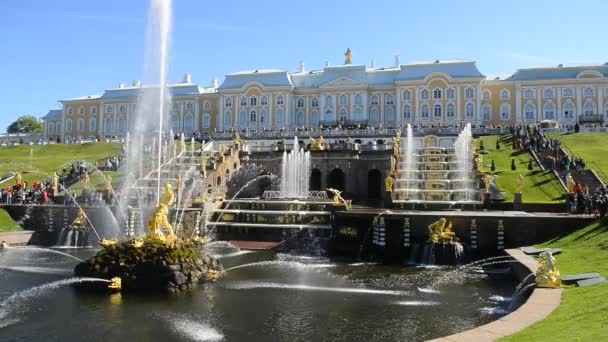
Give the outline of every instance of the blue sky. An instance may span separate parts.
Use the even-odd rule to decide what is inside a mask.
[[[301,59],[309,70],[322,68],[326,60],[335,65],[343,63],[343,54],[348,46],[353,50],[354,64],[369,64],[374,56],[377,66],[392,66],[396,54],[400,55],[402,63],[419,60],[450,59],[475,60],[484,75],[510,74],[517,68],[559,64],[608,62],[608,49],[605,22],[608,5],[606,1],[443,1],[406,1],[402,0],[348,1],[315,0],[301,1],[215,1],[173,0],[173,23],[169,77],[172,82],[178,82],[185,72],[192,73],[193,81],[207,87],[212,78],[242,70],[262,68],[278,68],[296,72]],[[56,100],[100,93],[105,89],[142,78],[145,22],[148,0],[56,0],[0,0],[0,133],[18,116],[24,114],[44,115],[49,109],[59,107]]]

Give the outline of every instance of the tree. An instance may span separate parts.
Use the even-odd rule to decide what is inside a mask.
[[[43,131],[43,127],[42,123],[39,119],[32,115],[23,115],[16,120],[8,126],[7,131],[9,133],[39,133]]]

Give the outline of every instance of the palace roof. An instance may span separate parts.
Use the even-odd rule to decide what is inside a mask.
[[[53,109],[55,110],[50,110],[43,118],[42,116],[42,120],[61,120],[62,118],[62,110],[60,109]]]
[[[601,65],[561,66],[550,67],[518,69],[513,75],[506,79],[508,81],[525,81],[542,80],[565,79],[574,79],[579,78],[582,73],[586,72],[590,72],[591,75],[595,74],[596,77],[604,77],[608,76],[608,64],[603,64]]]

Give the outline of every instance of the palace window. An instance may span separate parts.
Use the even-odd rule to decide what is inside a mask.
[[[524,92],[524,97],[528,99],[530,99],[535,97],[535,91],[532,89],[526,89]]]
[[[90,114],[95,115],[97,114],[97,108],[94,106],[90,108]]]
[[[175,114],[174,113],[171,117],[172,127],[174,131],[175,131],[179,130],[180,124],[180,120],[179,115]]]
[[[433,92],[433,98],[436,99],[441,99],[442,95],[442,91],[439,89],[435,89]]]
[[[210,110],[211,108],[211,106],[209,102],[207,101],[205,101],[203,107],[206,110]]]
[[[421,93],[421,99],[425,100],[429,99],[429,91],[427,89],[423,89]]]
[[[84,115],[84,107],[80,106],[82,107],[79,107],[78,111],[78,115]]]
[[[372,108],[370,112],[370,122],[374,124],[379,122],[379,112],[377,108]]]
[[[547,120],[554,120],[555,118],[554,105],[551,103],[546,103],[543,108],[544,115],[544,119]]]
[[[112,131],[113,122],[112,122],[111,118],[107,118],[105,121],[105,131],[109,133],[110,132]]]
[[[314,127],[319,125],[320,117],[319,112],[315,110],[311,114],[311,126],[313,126]]]
[[[488,104],[487,104],[482,107],[483,112],[483,120],[486,121],[490,121],[491,119],[491,106]],[[467,112],[467,116],[473,116],[468,114],[470,113]],[[467,108],[468,110],[468,106],[467,104]]]
[[[355,119],[358,120],[362,120],[364,119],[363,110],[361,108],[357,108],[356,110],[355,108]]]
[[[386,104],[389,105],[393,105],[394,103],[394,97],[392,95],[388,95],[390,96],[387,96],[386,100]]]
[[[47,125],[47,130],[49,135],[53,135],[55,132],[55,124],[53,122],[49,122]]]
[[[72,129],[72,126],[73,124],[71,119],[68,119],[66,122],[66,132],[71,133]]]
[[[575,113],[574,109],[574,105],[572,103],[568,102],[569,103],[564,104],[563,113],[564,118],[567,119],[572,119],[575,117],[574,113]]]
[[[77,131],[79,132],[83,132],[84,130],[84,119],[80,118],[79,120],[78,118],[77,125]]]
[[[451,103],[447,105],[447,109],[446,116],[449,118],[454,118],[455,116],[455,112],[454,108],[455,108],[453,104],[452,105]]]
[[[257,114],[255,110],[254,110],[250,112],[250,122],[256,122],[257,120]]]
[[[544,90],[544,95],[543,93],[544,98],[551,98],[553,97],[553,93],[552,89],[549,88]]]
[[[347,96],[345,95],[341,95],[339,99],[340,106],[341,105],[346,105],[347,103]]]
[[[454,89],[451,88],[447,90],[447,94],[446,94],[448,99],[452,99],[455,98],[455,93]]]
[[[243,96],[242,96],[240,100],[240,106],[242,107],[246,107],[247,105],[247,98]]]
[[[573,97],[573,89],[571,88],[564,88],[562,92],[563,97],[567,97],[568,98]]]
[[[424,119],[428,119],[429,117],[429,108],[428,104],[423,104],[421,108],[421,117]]]
[[[501,98],[502,100],[506,100],[509,99],[510,95],[509,91],[505,89],[504,88],[501,92]]]
[[[68,115],[73,115],[73,110],[70,106],[68,109]]]
[[[533,121],[535,118],[535,109],[534,105],[530,104],[526,104],[524,112],[525,112],[525,117],[526,121]]]
[[[501,107],[501,120],[505,121],[510,119],[510,105],[508,104],[502,104]]]
[[[405,105],[404,109],[403,118],[407,120],[411,119],[411,106],[409,105]]]
[[[257,97],[253,96],[250,99],[250,106],[257,106]]]
[[[125,105],[121,105],[119,108],[119,112],[121,113],[125,113],[126,111],[126,107]]]
[[[344,123],[345,121],[346,123],[347,117],[347,113],[345,109],[341,109],[340,112],[340,117],[339,115],[340,122]]]
[[[583,112],[585,116],[592,116],[594,113],[595,115],[595,106],[593,102],[589,101],[587,102],[586,102],[583,108]]]
[[[186,107],[188,110],[192,110],[193,108],[194,107],[192,102],[188,102],[186,106]]]
[[[434,117],[437,118],[441,118],[442,114],[442,110],[441,105],[437,104],[434,107]]]
[[[305,125],[306,117],[305,118],[305,113],[300,111],[300,112],[297,113],[297,124],[300,125]]]
[[[475,94],[475,92],[473,88],[471,87],[469,87],[465,89],[465,98],[470,99],[474,98]]]
[[[335,117],[331,109],[328,109],[325,113],[325,121],[332,121],[336,118]]]
[[[487,90],[483,92],[483,99],[485,100],[489,100],[491,96],[490,92]],[[467,98],[472,98],[472,95],[471,97],[467,96]]]
[[[232,106],[232,102],[231,98],[226,98],[225,101],[225,107],[230,107]]]
[[[261,104],[262,106],[266,106],[268,103],[267,98],[266,96],[262,96],[261,100]]]
[[[210,116],[209,114],[205,114],[203,117],[203,128],[207,129],[210,128]]]
[[[590,97],[594,96],[594,89],[590,87],[586,87],[588,88],[585,88],[583,93],[585,97]]]
[[[471,118],[474,117],[475,113],[473,104],[472,103],[468,103],[465,108],[465,114],[467,118]]]
[[[356,94],[355,97],[355,105],[362,105],[362,96],[360,94]]]
[[[260,118],[259,122],[263,124],[264,123],[266,122],[267,113],[265,109],[264,109],[261,111]]]
[[[379,104],[379,100],[377,95],[373,95],[371,101],[371,105],[377,105]]]
[[[299,98],[297,101],[297,107],[300,108],[304,108],[305,104],[305,100],[303,98]]]
[[[90,118],[89,121],[89,131],[92,132],[96,131],[97,122],[96,118]]]
[[[224,114],[223,120],[224,126],[229,126],[231,125],[232,113],[230,111],[226,111]]]
[[[190,133],[193,132],[194,128],[194,121],[193,116],[192,114],[188,114],[185,116],[184,123],[184,127],[185,131]]]
[[[284,103],[284,99],[282,95],[279,95],[277,98],[277,105],[283,105]]]
[[[244,126],[246,125],[247,121],[247,114],[243,109],[239,114],[239,125]]]
[[[282,110],[280,109],[278,110],[277,111],[276,120],[276,124],[278,125],[282,125],[284,121],[284,114]]]
[[[403,94],[403,97],[404,101],[410,101],[411,99],[411,91],[409,90],[405,90]]]
[[[392,107],[388,107],[386,111],[385,120],[386,123],[390,124],[394,124],[395,122],[395,115],[394,110]]]
[[[311,106],[314,108],[318,108],[319,106],[319,99],[315,97],[313,98],[312,98],[311,102]]]
[[[126,128],[125,121],[124,117],[120,116],[118,120],[118,131],[119,133],[123,133],[126,132]]]

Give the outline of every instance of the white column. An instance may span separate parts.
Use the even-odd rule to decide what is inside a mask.
[[[562,114],[563,116],[562,109],[561,97],[562,93],[561,88],[557,87],[556,86],[555,91],[557,94],[557,106],[555,114],[555,117],[558,122],[562,121]]]
[[[476,100],[476,113],[477,123],[480,124],[483,120],[481,108],[481,101],[482,97],[481,86],[479,83],[476,87],[476,94],[475,92]]]
[[[522,114],[522,104],[521,89],[520,85],[515,85],[514,89],[514,93],[513,96],[515,96],[515,107],[516,123],[524,123],[525,121]]]
[[[582,115],[583,113],[582,107],[583,109],[582,102],[582,88],[581,86],[577,86],[576,89],[576,95],[577,117],[575,118],[578,123],[578,116]]]
[[[200,115],[200,99],[196,99],[196,101],[194,101],[194,126],[193,128],[194,132],[198,132],[201,130]]]
[[[541,95],[542,89],[537,87],[536,89],[537,107],[537,121],[543,120],[542,103]]]
[[[456,85],[455,88],[456,103],[456,107],[455,112],[456,110],[455,116],[456,121],[457,119],[458,124],[463,121],[463,117],[464,113],[462,109],[461,90],[461,89],[460,85]]]
[[[414,97],[415,95],[415,121],[416,123],[420,123],[421,118],[420,103],[420,87],[416,87],[414,88],[413,88],[415,92]]]
[[[117,116],[118,105],[114,104],[113,105],[113,111],[112,109],[113,116],[112,135],[117,135],[117,122],[118,114]]]
[[[98,134],[100,137],[104,137],[105,136],[104,131],[104,103],[102,102],[101,101],[98,110],[98,121],[97,128]]]
[[[274,122],[274,120],[273,105],[275,100],[273,94],[271,93],[272,94],[268,94],[267,99],[268,97],[268,115],[267,122],[266,124],[269,128],[273,126]]]
[[[396,108],[395,112],[396,118],[396,125],[398,126],[402,125],[403,117],[403,109],[401,104],[402,94],[402,89],[398,87],[395,88],[396,104]]]

